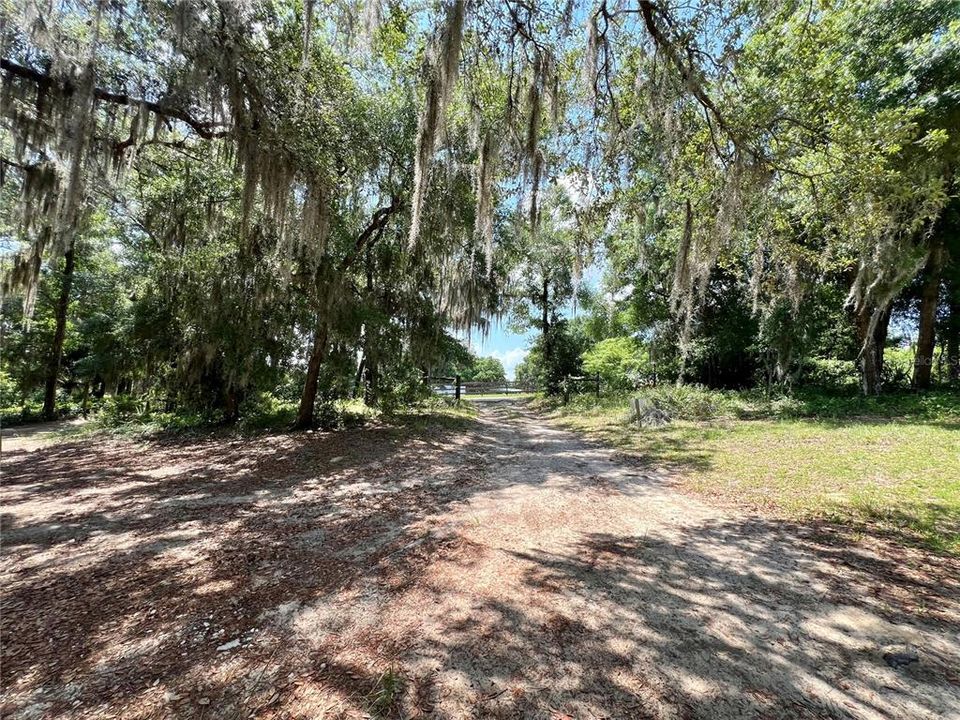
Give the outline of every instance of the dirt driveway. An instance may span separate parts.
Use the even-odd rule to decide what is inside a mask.
[[[244,718],[434,717],[452,718],[960,718],[960,563],[826,527],[788,525],[711,506],[678,491],[670,481],[637,461],[548,425],[520,405],[484,405],[478,421],[422,425],[415,430],[386,426],[333,433],[167,442],[87,441],[3,453],[3,717]]]

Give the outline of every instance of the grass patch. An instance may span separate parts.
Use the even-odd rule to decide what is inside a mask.
[[[945,394],[860,400],[814,397],[759,403],[754,398],[725,393],[709,400],[717,410],[705,417],[703,397],[691,408],[664,407],[679,419],[662,428],[642,428],[629,420],[627,396],[592,403],[585,399],[552,410],[558,422],[627,450],[654,465],[676,472],[687,489],[722,502],[763,509],[793,519],[819,518],[850,524],[943,552],[960,554],[960,399]]]
[[[470,394],[463,394],[462,399],[468,401],[505,399],[529,400],[537,397],[537,393],[531,392],[522,392],[520,393],[492,393]]]
[[[368,711],[373,718],[384,718],[396,716],[399,711],[405,685],[404,677],[397,671],[392,668],[381,674],[367,698]]]
[[[394,410],[389,416],[389,421],[418,432],[437,427],[452,430],[458,430],[465,429],[476,420],[477,410],[468,402],[463,401],[457,402],[441,398],[431,398],[423,402]]]
[[[143,439],[201,436],[217,433],[246,436],[289,431],[296,417],[297,403],[271,401],[260,403],[247,409],[236,423],[226,426],[219,415],[208,416],[192,412],[127,412],[103,411],[92,417],[90,422],[83,426],[83,433]],[[455,429],[463,428],[476,417],[476,411],[469,403],[431,397],[416,403],[383,407],[370,407],[360,399],[333,400],[329,401],[318,400],[315,412],[315,427],[319,432],[334,431],[379,423],[406,426],[417,432],[432,427]]]
[[[666,386],[641,390],[627,395],[606,395],[598,400],[590,395],[574,395],[566,409],[561,409],[559,397],[543,398],[537,402],[540,406],[570,414],[584,411],[593,412],[598,408],[611,412],[625,412],[630,397],[645,397],[678,420],[711,421],[729,419],[777,419],[810,418],[823,419],[878,418],[960,422],[960,395],[955,391],[942,390],[920,394],[907,392],[892,393],[874,397],[864,397],[855,392],[843,393],[826,393],[813,390],[801,390],[792,395],[764,393],[760,390],[723,391],[706,389],[698,386]]]

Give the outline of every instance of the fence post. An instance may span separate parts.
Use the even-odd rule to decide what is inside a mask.
[[[458,401],[461,399],[461,377],[459,374],[455,376],[456,387],[455,390],[455,400]]]
[[[563,401],[564,405],[569,404],[569,398],[570,394],[569,392],[570,376],[566,375],[563,382]]]
[[[601,380],[599,371],[596,374],[596,397],[599,401],[600,397],[600,384]]]

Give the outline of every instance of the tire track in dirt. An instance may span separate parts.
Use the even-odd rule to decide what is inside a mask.
[[[456,550],[429,563],[414,588],[390,600],[383,616],[384,626],[416,624],[417,642],[403,660],[415,687],[413,713],[430,711],[435,717],[876,718],[960,718],[960,694],[950,668],[960,667],[957,625],[926,622],[871,595],[876,585],[924,583],[896,565],[910,566],[908,553],[891,563],[863,548],[835,547],[815,530],[714,508],[676,490],[669,477],[630,463],[623,455],[550,425],[522,406],[482,404],[479,423],[490,453],[486,484],[460,504],[428,521]],[[918,649],[921,661],[896,671],[883,660],[884,652]]]
[[[792,524],[715,507],[680,491],[670,478],[625,455],[548,424],[523,404],[482,404],[477,421],[422,417],[337,432],[131,441],[101,438],[4,451],[2,582],[3,716],[23,720],[43,718],[259,718],[266,720],[384,717],[479,718],[960,718],[958,561],[815,525]],[[916,651],[920,660],[894,670],[883,655]]]

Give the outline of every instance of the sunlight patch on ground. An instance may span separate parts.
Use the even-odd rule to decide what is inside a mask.
[[[866,529],[897,533],[906,540],[960,555],[960,423],[860,418],[841,421],[822,421],[806,419],[763,420],[677,421],[665,427],[644,427],[629,422],[625,408],[602,405],[593,409],[577,407],[575,412],[557,411],[558,422],[623,448],[646,462],[674,472],[687,489],[720,502],[778,513],[791,518],[816,517],[863,524]]]

